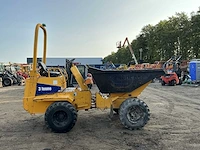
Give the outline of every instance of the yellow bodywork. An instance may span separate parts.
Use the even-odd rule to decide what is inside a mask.
[[[57,84],[61,86],[63,84],[62,79],[65,79],[61,76],[57,77],[41,77],[43,76],[35,77],[31,77],[26,80],[23,102],[25,111],[26,109],[30,114],[40,113],[44,113],[49,106],[51,104],[54,102],[67,101],[74,105],[74,107],[78,110],[91,108],[91,93],[87,86],[84,84],[84,80],[81,75],[76,66],[72,65],[74,66],[71,69],[72,73],[74,74],[76,79],[79,84],[80,87],[73,88],[62,88],[60,91],[53,94],[36,95],[37,83],[48,84],[53,84],[53,82],[57,81]],[[65,87],[66,87],[66,81],[65,83]]]
[[[47,35],[46,30],[44,25],[37,24],[35,30],[34,46],[32,71],[31,69],[30,74],[30,78],[27,78],[25,87],[23,101],[23,105],[25,110],[32,114],[41,113],[45,113],[47,109],[52,103],[57,102],[66,101],[70,103],[78,110],[90,109],[91,107],[92,94],[85,83],[85,81],[80,73],[78,69],[75,65],[72,64],[71,71],[75,78],[78,84],[78,86],[74,88],[66,87],[66,79],[64,75],[54,77],[50,77],[50,72],[47,77],[41,76],[38,74],[37,67],[37,48],[38,36],[39,28],[43,29],[44,35],[44,46],[43,59],[43,63],[46,64],[46,47]],[[123,101],[130,97],[137,97],[145,88],[150,82],[149,82],[129,93],[112,93],[108,95],[103,95],[99,93],[96,93],[96,108],[104,109],[112,107],[118,109]],[[37,90],[37,84],[45,84],[60,87],[60,91],[55,92],[55,93],[39,95],[36,94]]]
[[[44,84],[53,85],[60,86],[62,90],[63,89],[66,88],[66,82],[65,77],[61,75],[62,76],[54,77],[47,77],[39,76],[37,79],[37,83]]]
[[[54,102],[66,101],[71,103],[77,110],[81,110],[90,109],[91,107],[91,102],[92,96],[91,92],[88,88],[84,83],[84,80],[81,75],[76,66],[72,66],[71,70],[75,76],[76,79],[79,84],[79,87],[73,88],[66,88],[59,92],[52,94],[47,94],[43,95],[35,96],[36,90],[36,84],[33,83],[45,83],[43,82],[49,83],[58,78],[53,79],[46,77],[33,78],[32,81],[30,78],[26,81],[24,97],[23,101],[24,103],[24,109],[28,111],[28,112],[32,114],[39,113],[45,113],[46,109]],[[149,82],[129,93],[117,93],[115,94],[113,93],[109,95],[101,95],[100,93],[96,93],[96,107],[100,109],[106,109],[111,107],[111,105],[115,108],[119,108],[122,102],[128,98],[131,97],[138,97],[138,96],[145,88],[150,82]]]
[[[49,106],[51,104],[54,102],[58,102],[65,101],[69,102],[78,110],[86,109],[90,109],[91,107],[91,95],[90,91],[82,91],[78,88],[72,88],[74,89],[67,88],[68,91],[58,92],[54,94],[36,96],[31,98],[32,97],[24,97],[23,101],[24,103],[24,109],[28,111],[28,112],[32,114],[39,113],[45,113],[46,110]]]
[[[141,93],[151,82],[151,81],[141,86],[133,91],[129,93],[112,93],[109,95],[101,95],[100,93],[96,93],[96,107],[102,109],[106,109],[111,107],[111,104],[113,108],[119,108],[122,102],[126,100],[127,98],[134,97],[138,97]]]

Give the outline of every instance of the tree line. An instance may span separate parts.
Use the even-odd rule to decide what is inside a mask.
[[[182,60],[187,60],[200,58],[200,9],[196,12],[192,12],[189,17],[185,12],[177,13],[173,16],[165,20],[161,20],[158,24],[154,25],[149,24],[143,27],[139,35],[131,42],[131,46],[138,61],[143,62],[153,63],[156,61],[167,60],[173,56],[182,56]],[[127,45],[127,47],[119,48],[117,52],[113,52],[102,60],[105,62],[111,61],[114,63],[126,64],[133,60],[129,49]]]

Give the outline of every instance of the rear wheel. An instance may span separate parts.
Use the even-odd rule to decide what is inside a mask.
[[[175,86],[176,84],[176,80],[172,80],[170,84],[171,86]]]
[[[182,81],[183,80],[179,79],[179,85],[182,85]]]
[[[74,126],[77,120],[77,112],[73,105],[67,102],[56,102],[52,104],[51,104],[46,111],[45,116],[45,122],[48,127],[54,132],[63,133],[70,131]]]
[[[150,116],[149,109],[147,105],[147,104],[140,100],[136,98],[129,98],[123,102],[120,107],[119,111],[119,115],[121,123],[123,124],[125,128],[127,128],[131,130],[138,129],[142,128],[148,121]]]

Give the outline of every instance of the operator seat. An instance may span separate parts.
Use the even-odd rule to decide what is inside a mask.
[[[48,77],[48,71],[46,66],[43,62],[39,62],[38,65],[40,69],[39,68],[39,72],[41,76],[45,76]]]
[[[38,65],[40,68],[40,70],[39,71],[41,76],[49,77],[48,76],[48,70],[46,66],[43,62],[39,62]],[[50,77],[57,77],[61,74],[58,72],[56,72],[50,71]]]

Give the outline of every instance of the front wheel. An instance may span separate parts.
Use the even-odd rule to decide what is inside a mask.
[[[148,121],[150,116],[149,109],[147,105],[147,104],[140,100],[136,98],[129,98],[123,102],[120,107],[119,111],[119,115],[121,123],[123,124],[125,128],[127,128],[131,130],[138,129],[142,128]]]
[[[164,86],[165,85],[165,81],[161,80],[161,85]]]
[[[8,78],[4,78],[6,79],[3,79],[3,86],[11,86],[13,82],[12,79]]]
[[[52,104],[48,107],[48,108],[45,114],[45,122],[48,127],[54,132],[60,133],[64,133],[70,131],[74,126],[77,120],[77,112],[73,105],[67,102],[56,102]]]

